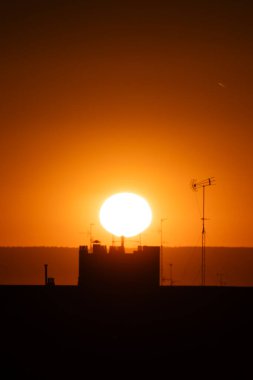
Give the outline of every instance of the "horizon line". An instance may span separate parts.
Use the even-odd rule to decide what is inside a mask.
[[[89,246],[89,244],[81,244],[77,246],[47,245],[0,245],[0,249],[3,248],[46,248],[65,249],[79,249],[80,246],[85,245]],[[251,246],[246,246],[238,245],[240,246],[234,245],[235,246],[225,245],[209,245],[205,247],[207,248],[205,249],[212,248],[234,248],[249,249],[253,249],[253,245]],[[173,249],[178,248],[201,248],[201,245],[179,245],[171,246],[163,245],[162,247],[165,248]],[[153,245],[144,244],[139,246],[156,246],[161,247],[159,244],[157,245],[151,244]],[[129,249],[134,248],[134,246],[132,247],[126,247]]]

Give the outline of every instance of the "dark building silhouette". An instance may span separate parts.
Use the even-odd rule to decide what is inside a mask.
[[[125,253],[121,246],[110,246],[108,252],[106,246],[98,244],[93,244],[93,253],[89,253],[88,246],[79,246],[79,271],[78,286],[90,292],[97,290],[105,292],[106,291],[129,290],[150,292],[159,288],[160,256],[160,246],[139,246],[137,250],[131,253]]]

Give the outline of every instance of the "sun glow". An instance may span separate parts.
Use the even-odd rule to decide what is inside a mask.
[[[115,194],[108,198],[103,204],[100,210],[100,222],[103,227],[109,232],[116,236],[132,237],[139,234],[147,228],[148,228],[151,223],[152,219],[152,211],[147,201],[142,197],[138,195],[131,193],[126,192]]]

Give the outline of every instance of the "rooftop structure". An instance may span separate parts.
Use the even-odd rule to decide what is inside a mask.
[[[124,246],[110,246],[108,251],[106,246],[99,244],[93,244],[93,251],[90,253],[87,246],[79,246],[79,271],[78,286],[90,292],[97,291],[113,291],[118,289],[135,290],[142,290],[146,292],[151,292],[159,287],[160,280],[159,276],[160,268],[160,246],[138,246],[138,249],[130,253],[125,253]]]

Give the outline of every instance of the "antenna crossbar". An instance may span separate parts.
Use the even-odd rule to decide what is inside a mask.
[[[212,185],[216,184],[215,183],[215,179],[214,177],[210,177],[204,180],[200,181],[197,182],[196,180],[194,180],[192,182],[192,189],[195,190],[196,190],[200,188]]]

